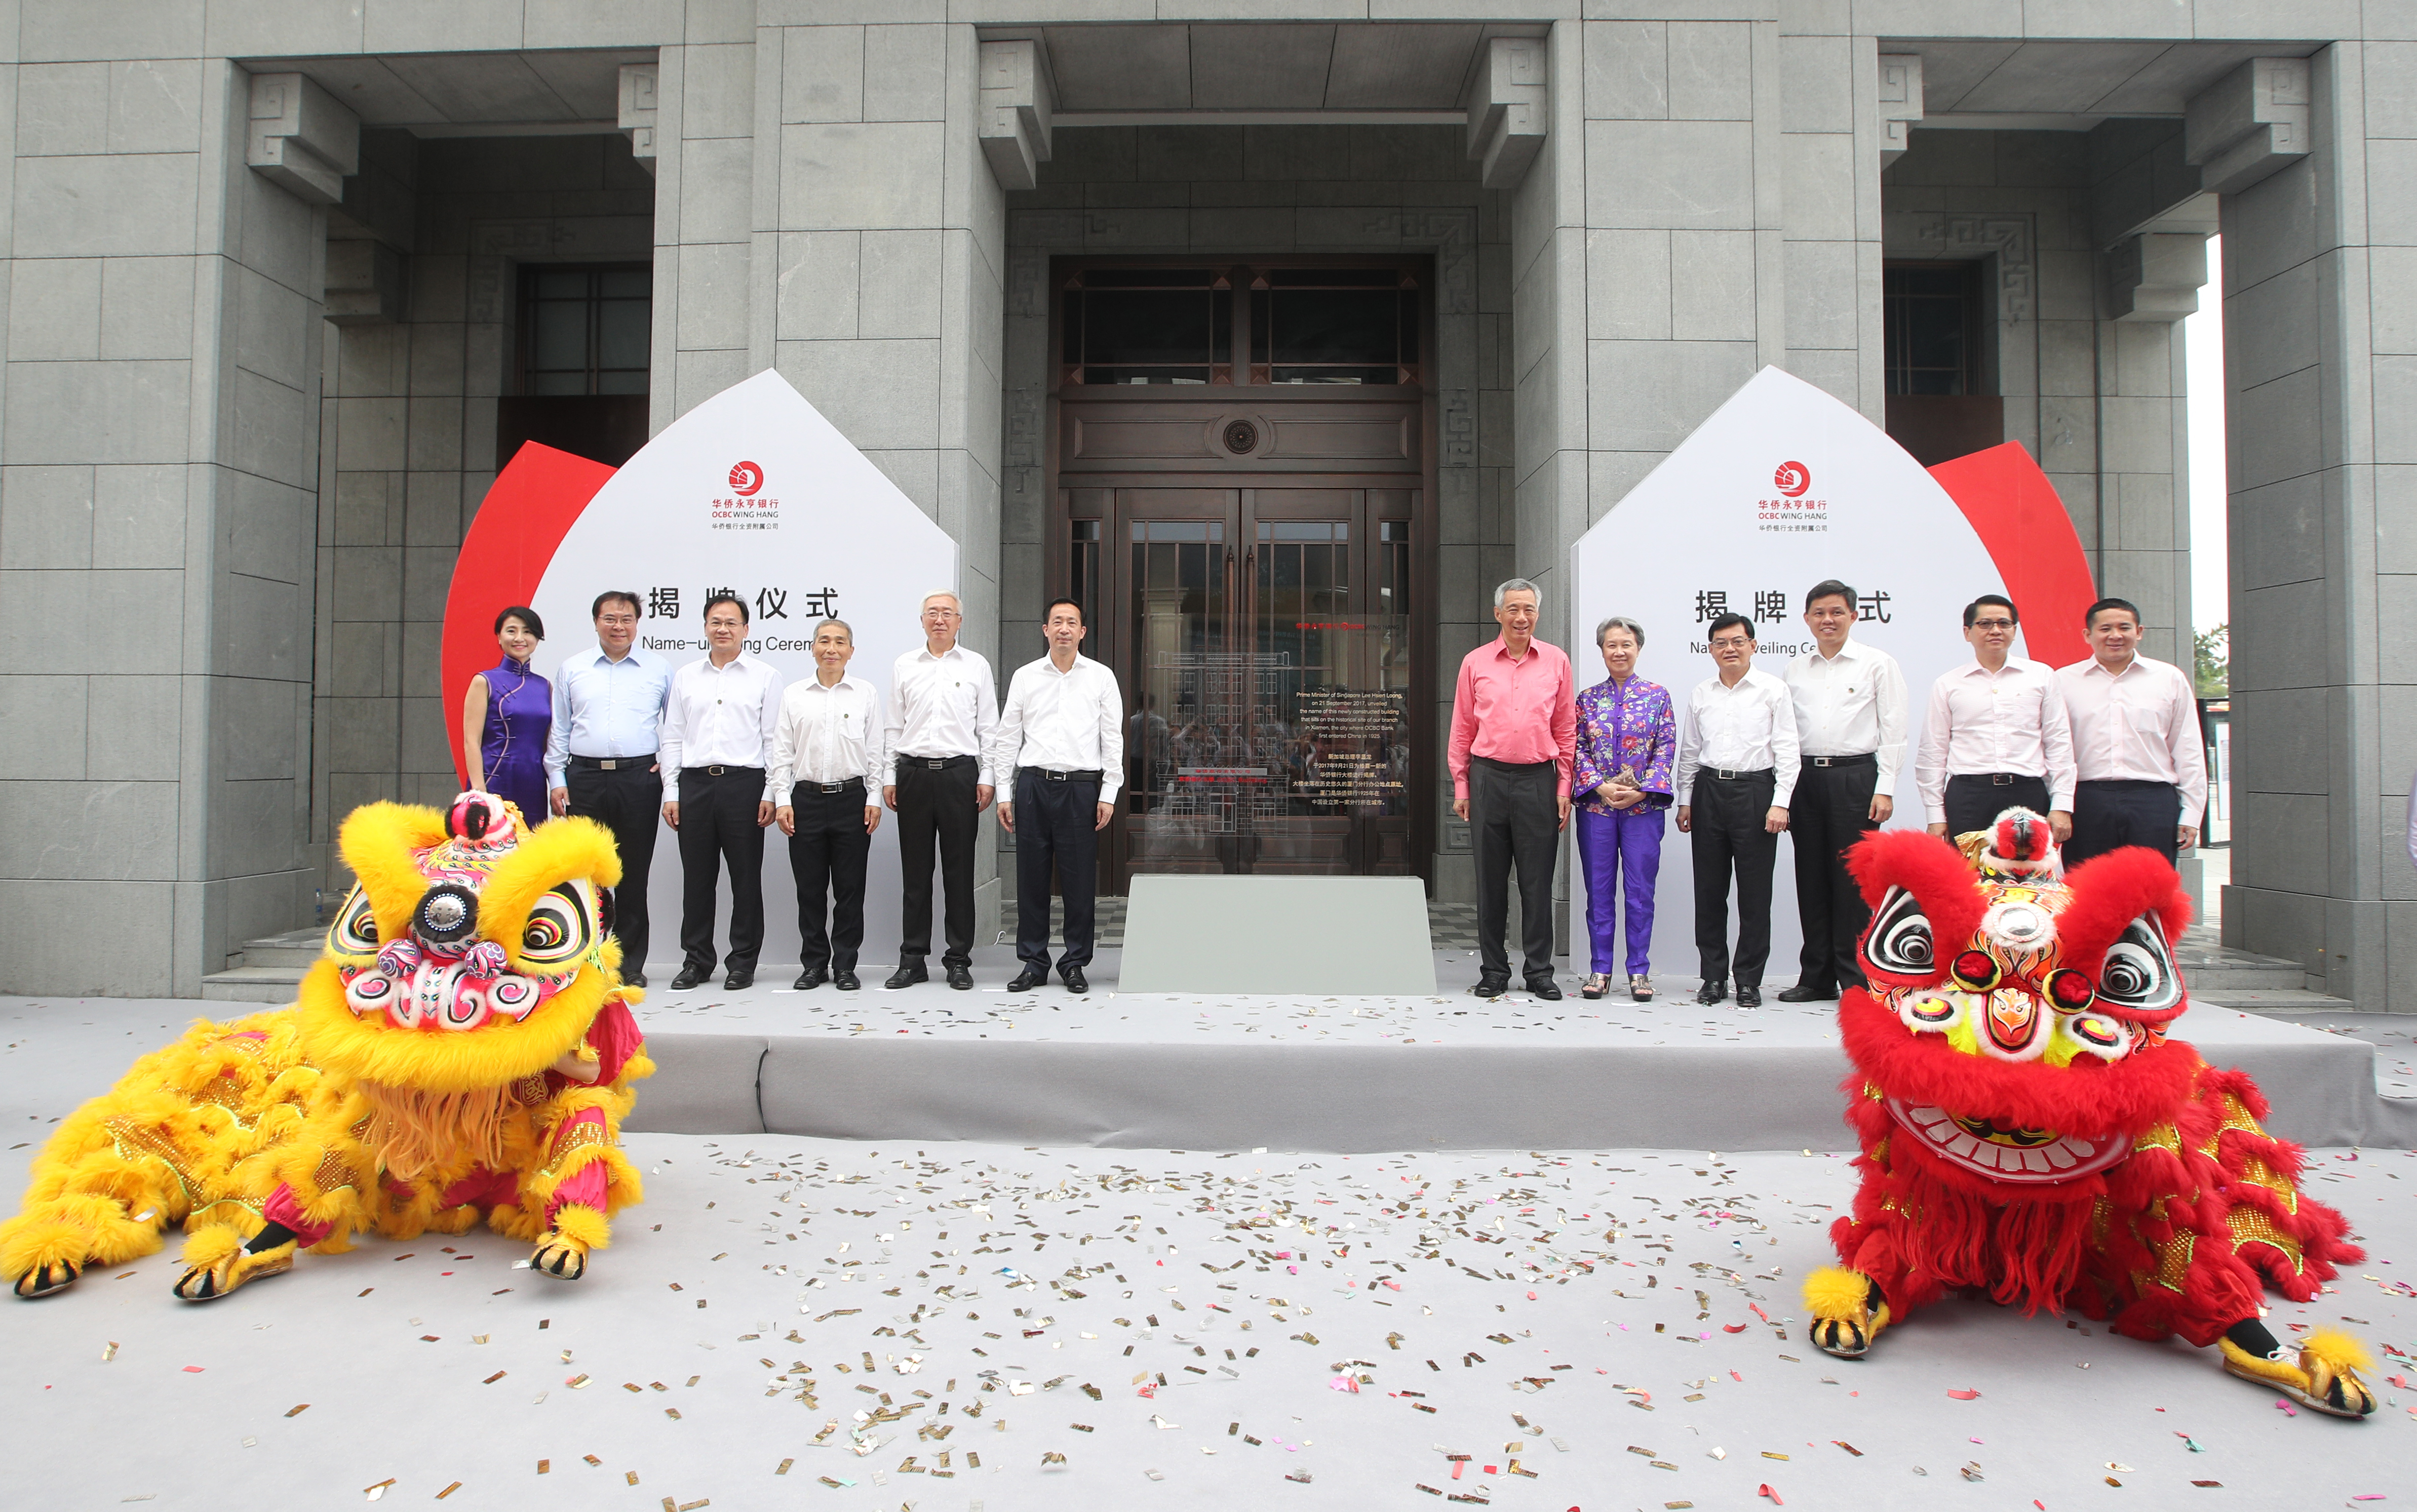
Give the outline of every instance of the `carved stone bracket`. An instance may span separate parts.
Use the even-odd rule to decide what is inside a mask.
[[[1549,41],[1542,38],[1495,38],[1488,41],[1467,110],[1467,156],[1482,162],[1482,181],[1485,189],[1497,189],[1515,187],[1540,150],[1549,128]]]
[[[656,63],[624,64],[618,69],[617,106],[617,126],[630,134],[633,158],[651,174],[655,172],[658,150],[660,65]]]
[[[2185,103],[2184,161],[2201,167],[2203,188],[2222,193],[2238,192],[2306,156],[2310,146],[2312,89],[2309,60],[2303,58],[2264,57],[2251,59]]]
[[[1923,119],[1925,112],[1922,56],[1918,54],[1880,54],[1877,59],[1877,102],[1882,139],[1880,158],[1884,167],[1902,156],[1909,144],[1909,126]]]
[[[333,205],[342,200],[343,179],[358,171],[359,118],[305,75],[296,72],[253,74],[251,78],[247,129],[247,164],[310,204]]]
[[[1051,79],[1039,42],[1029,39],[981,42],[980,52],[979,139],[996,179],[1004,190],[1029,190],[1037,184],[1037,162],[1050,159],[1055,101]]]

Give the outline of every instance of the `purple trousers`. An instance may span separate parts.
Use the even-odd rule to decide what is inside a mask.
[[[1625,921],[1627,940],[1626,973],[1648,974],[1653,924],[1654,890],[1660,864],[1665,811],[1641,805],[1608,816],[1581,807],[1575,813],[1577,849],[1587,886],[1587,916],[1592,973],[1614,975],[1615,909],[1621,871],[1626,870]]]

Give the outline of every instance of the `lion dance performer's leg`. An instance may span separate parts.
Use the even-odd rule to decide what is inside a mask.
[[[62,1292],[90,1264],[118,1264],[155,1252],[171,1222],[199,1227],[251,1223],[269,1187],[266,1154],[294,1133],[317,1074],[296,1061],[291,1014],[270,1012],[226,1024],[198,1021],[176,1042],[141,1058],[111,1090],[69,1113],[35,1160],[21,1213],[0,1226],[0,1271],[22,1298]]]
[[[1853,1163],[1862,1174],[1851,1214],[1833,1222],[1830,1234],[1843,1268],[1825,1268],[1808,1277],[1803,1291],[1811,1321],[1810,1337],[1816,1347],[1841,1358],[1861,1358],[1884,1327],[1940,1294],[1939,1280],[1913,1265],[1908,1256],[1907,1226],[1922,1218],[1907,1182],[1890,1164],[1891,1122],[1869,1088],[1857,1085],[1849,1116],[1857,1127],[1863,1153]]]
[[[272,1184],[262,1202],[260,1226],[249,1232],[221,1224],[195,1228],[182,1256],[183,1271],[173,1290],[177,1298],[195,1302],[217,1300],[248,1282],[287,1271],[300,1247],[332,1255],[350,1249],[350,1236],[374,1222],[376,1196],[370,1184],[377,1168],[373,1154],[361,1142],[369,1122],[366,1103],[357,1095],[327,1101],[297,1131],[295,1138],[266,1163]]]
[[[2315,1330],[2293,1346],[2279,1342],[2264,1323],[2263,1290],[2269,1285],[2292,1301],[2306,1302],[2364,1251],[2343,1240],[2348,1224],[2336,1211],[2298,1192],[2302,1151],[2264,1131],[2265,1101],[2244,1073],[2206,1069],[2179,1125],[2155,1130],[2109,1182],[2113,1209],[2130,1216],[2108,1224],[2099,1283],[2115,1299],[2114,1328],[2128,1336],[2155,1341],[2173,1333],[2200,1347],[2216,1346],[2226,1371],[2285,1395],[2316,1411],[2356,1419],[2372,1414],[2376,1399],[2358,1372],[2375,1368],[2360,1341],[2337,1330]]]
[[[533,1267],[561,1280],[583,1276],[588,1253],[608,1245],[610,1216],[643,1198],[637,1170],[618,1147],[618,1126],[635,1102],[631,1083],[653,1073],[633,1020],[617,1001],[598,1016],[580,1056],[595,1055],[592,1084],[555,1076],[563,1085],[536,1113],[544,1157],[537,1167],[520,1174],[520,1204],[492,1213],[489,1222],[500,1232],[534,1241]]]

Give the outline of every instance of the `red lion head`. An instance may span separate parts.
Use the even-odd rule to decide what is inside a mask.
[[[1880,1101],[1919,1149],[1954,1174],[2004,1189],[2052,1187],[2107,1169],[2130,1151],[2134,1138],[2175,1115],[2189,1096],[2197,1054],[2165,1032],[2189,1003],[2171,948],[2191,911],[2172,867],[2153,852],[2134,847],[2103,854],[2064,874],[2045,819],[2015,808],[1960,847],[1916,830],[1877,832],[1853,848],[1848,863],[1874,912],[1858,954],[1869,989],[1848,991],[1841,1005],[1842,1031],[1863,1093]]]

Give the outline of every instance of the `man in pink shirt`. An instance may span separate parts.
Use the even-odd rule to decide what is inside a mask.
[[[1551,887],[1559,830],[1569,820],[1576,728],[1573,680],[1569,659],[1560,649],[1534,639],[1542,594],[1531,582],[1513,578],[1496,588],[1494,615],[1503,633],[1465,657],[1457,676],[1448,757],[1455,795],[1452,811],[1472,825],[1478,876],[1481,975],[1471,991],[1481,997],[1499,997],[1510,986],[1506,942],[1510,870],[1517,865],[1523,918],[1524,977],[1531,994],[1554,1001],[1563,996],[1554,980]]]

